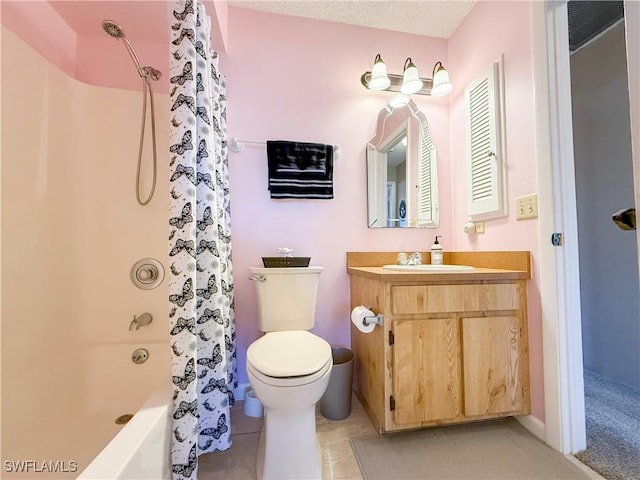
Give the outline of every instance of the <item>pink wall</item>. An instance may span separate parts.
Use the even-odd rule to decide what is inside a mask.
[[[334,163],[334,200],[272,201],[266,188],[267,166],[264,146],[248,146],[240,153],[230,155],[236,309],[240,379],[246,378],[244,370],[244,354],[248,345],[259,336],[254,286],[248,279],[248,266],[261,264],[261,256],[273,255],[280,246],[292,247],[298,255],[312,256],[312,263],[326,267],[320,280],[315,332],[332,343],[349,345],[349,283],[345,261],[347,251],[370,250],[414,251],[428,249],[436,233],[444,235],[446,248],[450,245],[450,208],[447,100],[416,95],[415,101],[428,118],[434,143],[438,147],[442,228],[438,230],[408,229],[368,229],[366,221],[366,178],[365,145],[374,135],[378,112],[392,95],[387,92],[371,92],[361,86],[359,76],[370,68],[376,53],[380,53],[393,74],[400,72],[407,56],[411,56],[425,76],[438,59],[447,64],[446,41],[411,35],[252,11],[231,7],[229,11],[229,53],[221,57],[221,66],[228,79],[228,136],[246,140],[282,139],[340,144],[341,156]]]
[[[449,66],[456,87],[449,97],[450,150],[452,179],[453,250],[529,250],[532,254],[532,278],[528,287],[532,412],[537,418],[544,419],[541,312],[538,274],[540,266],[538,256],[538,219],[515,221],[515,197],[537,192],[534,100],[530,22],[530,5],[526,2],[498,2],[480,1],[448,41]],[[484,235],[467,236],[461,228],[467,220],[466,149],[466,138],[464,114],[464,88],[504,53],[506,126],[506,155],[508,166],[508,196],[509,216],[486,222]]]
[[[266,187],[266,161],[263,147],[247,146],[243,152],[231,156],[231,171],[236,295],[247,302],[236,301],[240,366],[244,366],[243,349],[257,337],[255,299],[252,286],[246,277],[247,266],[259,264],[261,255],[272,254],[278,246],[292,246],[299,254],[312,255],[314,263],[326,266],[321,281],[316,332],[333,343],[349,344],[348,322],[349,308],[348,278],[344,270],[344,252],[352,250],[410,250],[428,249],[436,233],[444,235],[445,250],[530,250],[533,255],[533,277],[529,289],[532,408],[535,416],[543,420],[542,357],[540,300],[537,276],[537,220],[515,222],[514,215],[486,223],[486,234],[469,237],[461,229],[466,220],[466,153],[464,123],[463,87],[502,53],[505,57],[509,206],[516,196],[536,192],[532,69],[530,52],[529,5],[523,2],[481,2],[447,42],[429,38],[230,8],[229,52],[220,59],[228,80],[228,135],[247,140],[287,139],[341,144],[342,156],[336,161],[334,201],[270,201]],[[389,95],[364,90],[357,81],[379,51],[393,74],[400,71],[405,57],[411,55],[418,65],[431,65],[439,58],[449,69],[457,89],[446,99],[414,96],[427,117],[438,150],[441,209],[441,227],[436,230],[366,229],[365,144],[373,135],[377,113]]]
[[[114,20],[121,26],[143,65],[152,65],[166,75],[162,81],[153,83],[154,91],[168,93],[168,65],[169,55],[167,49],[169,41],[168,19],[172,2],[147,0],[137,1],[125,1],[106,0],[102,1],[1,1],[0,6],[3,24],[26,42],[41,55],[73,78],[92,85],[105,86],[135,90],[141,89],[141,80],[121,41],[107,35],[103,30],[101,24],[104,19]]]
[[[75,50],[76,48],[77,36],[53,8],[49,2],[34,2],[4,1],[0,4],[2,23],[8,27],[18,36],[28,42],[31,47],[67,74],[73,76],[75,72],[76,64]],[[44,24],[48,25],[45,30],[40,27]]]
[[[152,65],[168,77],[168,63],[169,27],[175,2],[163,0],[145,0],[127,1],[113,0],[67,1],[50,0],[46,1],[31,0],[27,1],[0,1],[2,23],[23,39],[40,54],[70,76],[89,84],[139,90],[141,81],[121,41],[108,36],[103,30],[101,24],[104,19],[113,20],[121,26],[143,65]],[[228,33],[228,6],[226,1],[216,0],[204,0],[204,5],[212,20],[212,37],[217,52],[225,52]],[[166,77],[162,81],[153,83],[153,90],[168,93],[169,83]]]
[[[332,343],[349,345],[349,281],[345,269],[345,252],[356,250],[386,250],[409,251],[429,249],[435,234],[442,235],[445,250],[530,250],[533,254],[533,277],[529,290],[530,343],[533,414],[544,419],[543,407],[540,302],[537,274],[537,220],[516,222],[513,215],[486,223],[486,234],[469,237],[461,231],[466,218],[466,192],[463,87],[501,54],[505,54],[509,207],[513,206],[515,197],[536,191],[532,69],[529,6],[527,2],[480,2],[449,40],[438,39],[228,7],[217,11],[227,52],[221,54],[221,68],[228,81],[228,136],[246,140],[282,139],[340,144],[341,156],[335,163],[334,199],[330,201],[271,201],[266,188],[266,158],[264,146],[247,146],[241,153],[230,153],[239,381],[246,381],[244,358],[246,347],[258,336],[254,287],[247,278],[248,266],[260,264],[260,256],[273,254],[278,246],[292,246],[299,255],[311,255],[313,263],[326,267],[321,277],[316,332]],[[411,56],[425,77],[438,59],[449,69],[455,89],[451,96],[438,99],[415,95],[415,101],[428,118],[431,134],[438,150],[441,224],[439,229],[367,229],[366,222],[365,143],[374,136],[376,116],[391,94],[364,90],[358,79],[370,66],[376,54],[380,52],[392,73],[400,73],[406,56]],[[2,2],[3,22],[52,62],[77,79],[93,84],[139,90],[141,84],[123,47],[101,31],[100,20],[107,17],[121,22],[144,64],[151,64],[168,73],[166,43],[147,42],[143,29],[129,28],[129,19],[118,9],[124,2],[54,2],[55,10],[44,2]],[[63,8],[83,30],[76,36],[57,15]],[[167,74],[155,89],[168,92]],[[147,28],[158,28],[153,21]],[[49,28],[39,28],[43,21]]]

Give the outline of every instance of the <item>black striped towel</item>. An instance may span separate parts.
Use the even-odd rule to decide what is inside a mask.
[[[267,141],[268,168],[270,197],[276,199],[288,198],[309,199],[333,199],[333,145],[285,141]]]

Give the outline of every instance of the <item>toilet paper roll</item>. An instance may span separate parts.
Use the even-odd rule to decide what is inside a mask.
[[[258,398],[256,397],[255,393],[252,389],[248,389],[245,394],[244,401],[244,415],[252,417],[263,417],[263,408],[262,404]]]
[[[369,333],[373,331],[376,325],[375,323],[369,323],[365,322],[365,317],[375,317],[375,315],[372,311],[361,305],[354,308],[351,313],[351,318],[352,322],[360,332],[365,333]]]

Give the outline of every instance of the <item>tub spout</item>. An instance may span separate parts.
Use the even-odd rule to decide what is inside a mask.
[[[152,322],[152,315],[146,312],[138,316],[134,315],[129,327],[130,331],[138,330],[140,327],[148,325]]]

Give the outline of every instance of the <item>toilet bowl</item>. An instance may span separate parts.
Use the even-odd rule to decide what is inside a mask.
[[[326,341],[306,330],[269,332],[250,345],[247,351],[247,371],[250,383],[257,397],[263,404],[265,418],[258,449],[257,472],[259,479],[322,479],[322,461],[316,437],[315,406],[327,388],[332,366],[331,347]]]

